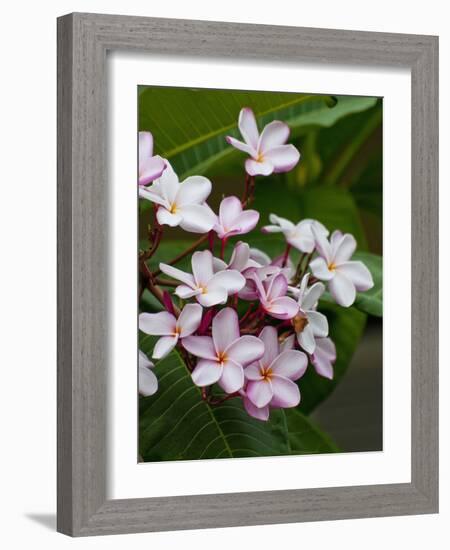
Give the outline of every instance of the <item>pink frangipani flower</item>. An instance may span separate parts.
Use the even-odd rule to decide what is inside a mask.
[[[153,135],[149,132],[139,132],[139,186],[143,186],[147,185],[156,179],[160,177],[166,167],[166,163],[163,158],[157,155],[153,156]]]
[[[314,352],[310,357],[312,363],[317,373],[322,376],[329,379],[333,379],[333,365],[336,360],[336,348],[334,342],[329,338],[316,338],[316,346]]]
[[[244,140],[244,142],[238,140],[230,136],[226,137],[227,142],[234,147],[248,154],[251,158],[247,159],[245,163],[246,172],[251,176],[262,175],[266,176],[274,173],[278,173],[290,171],[298,162],[300,158],[300,153],[292,144],[286,144],[290,133],[289,127],[284,123],[280,121],[273,121],[266,125],[261,133],[259,133],[255,117],[253,111],[249,108],[244,108],[240,111],[238,123],[239,129]]]
[[[310,219],[305,219],[296,224],[284,218],[277,216],[274,214],[270,214],[269,219],[273,225],[264,226],[261,230],[265,233],[283,233],[288,244],[301,251],[308,254],[314,251],[315,247],[315,237],[312,231],[313,226],[317,232],[325,237],[330,233],[320,222]]]
[[[310,264],[311,271],[316,278],[327,282],[331,293],[336,302],[343,307],[348,307],[352,305],[355,300],[356,295],[356,291],[366,291],[373,287],[374,284],[372,276],[367,267],[360,261],[349,261],[355,251],[356,247],[356,239],[350,234],[343,234],[339,231],[333,231],[329,242],[323,234],[317,233],[313,227],[316,241],[316,247],[320,257],[314,259]]]
[[[285,295],[289,285],[286,278],[283,273],[277,273],[271,276],[261,280],[262,269],[253,271],[249,277],[255,284],[258,297],[262,308],[267,314],[275,318],[284,320],[291,319],[298,313],[299,307],[296,301]]]
[[[236,311],[231,308],[224,308],[212,320],[212,337],[206,336],[191,336],[183,340],[183,345],[188,352],[200,358],[192,374],[192,379],[197,386],[203,387],[211,385],[217,382],[226,393],[233,393],[238,391],[244,386],[244,372],[243,367],[255,361],[264,354],[264,344],[259,338],[250,335],[240,336],[238,317]]]
[[[248,244],[241,241],[239,241],[235,246],[228,264],[224,261],[218,258],[213,257],[214,269],[216,272],[226,269],[231,269],[236,270],[242,273],[244,271],[252,267],[257,268],[261,266],[257,262],[250,258],[250,248]]]
[[[298,386],[294,381],[302,377],[306,370],[308,361],[306,356],[302,351],[289,349],[281,352],[278,340],[277,330],[271,326],[266,326],[261,332],[259,337],[264,343],[264,355],[256,362],[248,366],[244,372],[247,383],[245,390],[244,406],[248,409],[251,403],[257,408],[266,410],[260,412],[263,416],[268,418],[269,413],[268,406],[285,408],[298,406],[300,399],[300,394]]]
[[[301,284],[300,289],[291,287],[288,288],[298,299],[299,310],[292,322],[297,335],[298,343],[304,350],[310,354],[314,352],[316,344],[316,338],[325,338],[328,334],[328,322],[326,317],[321,313],[316,311],[317,302],[325,290],[325,286],[320,281],[308,288],[309,274],[306,274],[303,278]]]
[[[219,209],[219,214],[214,229],[220,239],[227,239],[232,236],[236,235],[245,234],[253,230],[256,226],[259,220],[259,213],[255,210],[243,210],[241,202],[236,196],[230,196],[222,199]]]
[[[139,349],[139,369],[138,373],[139,389],[139,393],[145,396],[150,396],[156,393],[158,386],[158,381],[155,374],[151,370],[154,366],[154,365],[143,352]]]
[[[182,282],[175,290],[175,294],[184,299],[195,297],[202,306],[207,307],[225,303],[229,295],[234,294],[241,290],[245,284],[245,279],[238,270],[227,269],[214,273],[213,260],[212,253],[208,250],[195,252],[192,256],[192,274],[184,272],[179,269],[167,264],[160,263],[160,270],[169,276]]]
[[[157,220],[160,225],[179,226],[186,231],[196,233],[206,233],[211,230],[216,221],[216,217],[209,207],[204,204],[211,191],[211,182],[203,176],[192,176],[180,183],[178,177],[171,167],[167,162],[167,167],[159,178],[149,187],[141,187],[139,193],[140,197],[147,199],[158,205],[157,214]]]
[[[153,314],[149,313],[141,313],[139,316],[139,329],[146,334],[162,336],[157,342],[153,351],[153,358],[160,359],[168,355],[176,345],[179,339],[192,335],[200,325],[202,316],[202,307],[198,304],[187,304],[180,313],[178,319],[172,314],[166,311]]]

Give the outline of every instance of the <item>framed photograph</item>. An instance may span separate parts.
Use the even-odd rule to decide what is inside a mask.
[[[438,42],[437,37],[70,13],[58,20],[58,531],[74,536],[309,521],[438,512],[438,259]]]

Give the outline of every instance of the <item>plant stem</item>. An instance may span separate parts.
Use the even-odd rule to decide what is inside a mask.
[[[157,285],[171,287],[175,287],[179,286],[180,283],[171,280],[158,278],[155,278],[154,281]]]
[[[289,253],[291,249],[291,245],[288,243],[287,243],[283,258],[282,265],[283,269],[285,267],[288,259]]]
[[[169,265],[173,265],[177,263],[192,252],[199,246],[203,243],[208,240],[209,236],[209,232],[208,234],[204,235],[196,241],[187,249],[168,262]],[[158,268],[153,274],[155,277],[159,275],[162,271]]]

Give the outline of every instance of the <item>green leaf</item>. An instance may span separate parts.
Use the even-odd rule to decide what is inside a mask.
[[[298,382],[302,396],[299,410],[305,414],[309,414],[315,407],[330,395],[346,371],[363,333],[366,321],[366,315],[354,307],[344,308],[326,302],[320,301],[319,310],[327,316],[330,329],[330,336],[336,345],[337,359],[334,368],[334,377],[332,381],[318,375],[313,366],[309,365],[306,373]]]
[[[339,449],[329,437],[329,436],[314,425],[311,420],[304,415],[296,408],[285,409],[285,413],[289,434],[289,442],[291,453],[295,455],[304,454],[314,454],[335,452],[339,452]]]
[[[140,453],[144,461],[179,460],[285,455],[289,453],[288,439],[285,416],[282,410],[272,411],[270,422],[261,422],[250,417],[243,408],[240,398],[231,399],[218,406],[210,406],[202,398],[200,389],[193,384],[188,370],[177,352],[172,352],[168,357],[158,362],[154,370],[159,382],[158,392],[153,396],[140,398],[139,414],[140,418],[139,440]],[[150,355],[152,340],[143,336],[141,340],[140,348]]]
[[[369,314],[379,317],[383,317],[382,278],[383,271],[382,262],[382,257],[368,252],[356,252],[352,259],[362,261],[371,272],[374,282],[374,287],[368,291],[358,293],[354,305],[358,309]]]

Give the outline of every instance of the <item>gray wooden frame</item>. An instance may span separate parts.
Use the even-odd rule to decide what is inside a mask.
[[[58,19],[58,455],[58,531],[75,536],[296,522],[395,515],[432,513],[438,511],[438,91],[438,38],[430,36],[377,33],[88,14],[69,14]],[[377,65],[410,68],[412,78],[412,482],[398,484],[118,500],[106,500],[106,380],[108,339],[107,322],[107,230],[108,222],[106,138],[106,53],[111,50],[132,50],[154,54],[191,55],[317,63]]]

